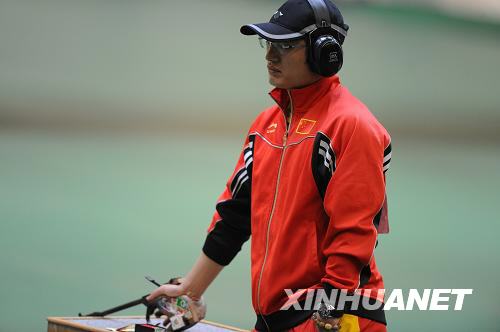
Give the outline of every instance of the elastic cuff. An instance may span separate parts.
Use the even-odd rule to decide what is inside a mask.
[[[366,301],[368,302],[369,307],[365,308],[365,304],[364,306],[362,302],[363,295],[353,293],[349,296],[357,297],[357,301],[354,301],[359,304],[354,307],[352,300],[347,300],[343,305],[343,313],[349,314],[376,321],[385,325],[387,324],[385,314],[384,307],[384,303],[372,298],[367,297]],[[329,299],[330,299],[336,303],[332,303],[337,309],[341,290],[339,290],[326,282],[322,282],[325,292]],[[334,290],[336,290],[336,295],[333,300],[331,295]]]
[[[329,300],[326,304],[330,304],[334,306],[336,308],[333,310],[329,310],[330,312],[330,317],[333,318],[337,318],[341,317],[344,313],[344,310],[341,310],[337,309],[338,305],[339,293],[337,289],[331,285],[327,283],[322,283],[324,291],[326,296]],[[331,294],[335,291],[333,290],[337,290],[335,298],[332,298]]]
[[[325,282],[323,282],[322,285],[326,295],[328,299],[333,300],[333,303],[330,304],[335,305],[336,305],[338,301],[338,298],[340,293],[339,289],[338,289],[330,284]],[[334,299],[332,299],[332,292],[333,292],[336,291],[336,295]]]
[[[205,242],[202,249],[205,255],[218,264],[223,266],[227,266],[234,258],[239,251],[233,252],[218,243],[213,237],[211,237],[209,232],[206,238]]]

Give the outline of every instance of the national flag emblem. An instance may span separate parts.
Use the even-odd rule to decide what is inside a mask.
[[[298,127],[297,125],[296,133],[301,134],[306,134],[310,133],[316,122],[315,120],[311,120],[303,118],[299,121]]]

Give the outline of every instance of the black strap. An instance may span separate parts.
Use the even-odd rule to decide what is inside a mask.
[[[316,25],[318,28],[323,27],[329,27],[331,26],[330,15],[329,11],[324,1],[325,0],[308,0],[309,3],[312,8],[315,15],[316,21]]]

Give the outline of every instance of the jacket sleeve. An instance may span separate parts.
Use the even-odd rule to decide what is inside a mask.
[[[360,287],[362,271],[370,263],[377,240],[377,229],[375,223],[384,204],[385,196],[384,151],[390,144],[390,138],[383,128],[372,123],[358,119],[353,119],[352,123],[338,133],[332,140],[336,163],[334,171],[324,194],[324,207],[329,219],[327,231],[322,249],[326,259],[326,268],[325,275],[322,281],[324,287],[328,292],[335,288],[353,292]]]
[[[254,136],[248,136],[233,173],[227,182],[225,189],[220,196],[216,205],[216,211],[213,216],[203,248],[203,252],[210,258],[217,263],[221,265],[228,265],[240,250],[244,242],[248,240],[251,234],[250,218],[251,194],[251,185],[253,158],[253,152]]]

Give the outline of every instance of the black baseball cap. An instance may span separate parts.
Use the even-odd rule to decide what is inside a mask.
[[[294,40],[302,38],[310,32],[317,28],[315,14],[308,0],[288,0],[273,14],[269,21],[264,23],[248,24],[241,27],[240,32],[245,35],[258,35],[266,40],[273,41]],[[329,0],[320,0],[324,2],[329,13],[331,26],[338,34],[338,41],[342,43],[349,29],[348,25],[344,23],[344,19],[336,5]]]

